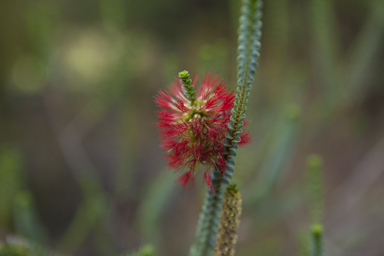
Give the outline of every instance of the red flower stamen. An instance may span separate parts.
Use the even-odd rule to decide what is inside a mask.
[[[196,90],[196,99],[192,104],[184,95],[183,84],[180,79],[175,79],[175,82],[171,84],[167,91],[159,91],[159,95],[155,97],[155,102],[161,110],[157,112],[157,117],[156,125],[161,135],[161,147],[169,153],[166,157],[167,158],[169,167],[175,170],[175,172],[185,169],[187,171],[176,180],[183,188],[193,179],[198,165],[201,164],[207,167],[204,174],[203,185],[213,190],[209,165],[223,174],[225,170],[225,159],[222,153],[224,147],[223,142],[231,114],[230,111],[234,104],[234,93],[226,90],[225,81],[219,80],[219,76],[207,72],[200,87]],[[242,133],[240,145],[247,143],[250,139],[249,133]],[[197,79],[195,77],[191,85],[195,85]]]

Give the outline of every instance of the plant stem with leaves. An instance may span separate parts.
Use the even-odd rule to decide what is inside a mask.
[[[197,256],[205,256],[212,255],[214,246],[216,241],[216,237],[222,204],[223,194],[232,177],[234,170],[236,153],[240,139],[239,135],[243,132],[242,128],[244,124],[245,114],[251,87],[258,64],[259,52],[261,45],[259,41],[261,34],[260,30],[262,25],[261,19],[262,15],[261,9],[262,5],[262,1],[258,0],[243,0],[241,11],[238,41],[238,61],[237,71],[238,84],[236,98],[228,126],[228,130],[225,134],[226,138],[224,142],[224,151],[226,163],[226,168],[223,176],[218,169],[214,171],[212,177],[212,182],[215,193],[211,189],[207,194],[199,220],[196,237],[196,241],[191,250],[190,255]]]

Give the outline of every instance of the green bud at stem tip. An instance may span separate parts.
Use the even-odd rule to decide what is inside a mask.
[[[184,71],[179,72],[179,74],[178,74],[180,79],[185,80],[189,79],[189,75],[188,71],[184,70]]]
[[[317,236],[321,236],[323,232],[323,228],[321,224],[314,224],[312,227],[312,233],[316,235]]]

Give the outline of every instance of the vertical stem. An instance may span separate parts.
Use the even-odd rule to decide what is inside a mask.
[[[315,64],[319,72],[317,75],[317,79],[320,83],[322,96],[328,104],[334,102],[334,97],[337,97],[340,89],[339,82],[338,58],[339,50],[336,39],[339,34],[337,30],[333,5],[333,0],[309,0],[309,6],[311,10],[311,19],[313,42],[313,49]]]
[[[193,105],[196,98],[195,97],[195,93],[194,88],[192,84],[192,80],[189,78],[190,76],[188,72],[189,71],[184,70],[184,71],[179,72],[179,77],[184,86],[183,87],[184,91],[185,90],[184,94],[188,99],[191,103],[191,105]]]
[[[308,157],[307,163],[309,171],[309,185],[311,212],[311,221],[315,224],[322,223],[323,207],[322,174],[322,158],[317,155],[312,155]]]
[[[322,179],[322,158],[317,155],[312,155],[308,157],[307,163],[309,171],[310,184],[311,208],[311,214],[312,224],[310,237],[309,252],[310,256],[324,256],[323,241],[323,229],[322,225],[323,205]]]
[[[249,94],[258,63],[260,44],[259,40],[261,36],[261,28],[262,24],[260,20],[262,15],[260,9],[262,5],[262,0],[243,0],[241,11],[238,42],[238,83],[236,99],[226,134],[226,138],[223,151],[226,161],[226,169],[223,175],[217,170],[212,173],[212,182],[215,193],[211,191],[208,192],[205,200],[197,229],[196,240],[190,251],[190,256],[209,256],[213,254],[213,249],[216,241],[216,237],[224,192],[232,177],[234,170],[236,153],[240,139],[239,135],[243,132],[242,128]]]
[[[241,214],[242,208],[242,202],[240,193],[234,184],[228,186],[223,199],[221,215],[215,248],[214,252],[216,256],[233,256],[235,253],[235,248],[237,240],[237,231],[239,224],[239,218]]]
[[[316,224],[312,226],[311,233],[310,246],[310,250],[309,255],[312,256],[322,256],[324,255],[323,244],[323,230],[322,225],[318,224]]]

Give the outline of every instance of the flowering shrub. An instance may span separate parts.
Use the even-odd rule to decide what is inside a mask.
[[[166,91],[159,91],[158,95],[155,99],[156,104],[162,109],[157,112],[158,118],[156,124],[160,131],[162,144],[161,147],[169,153],[166,157],[170,168],[174,168],[175,172],[186,169],[185,173],[176,180],[183,188],[193,179],[199,164],[205,166],[203,185],[209,187],[213,190],[210,171],[212,166],[222,174],[226,165],[222,150],[224,146],[223,143],[227,129],[235,99],[234,93],[227,91],[226,84],[223,80],[219,80],[219,76],[211,73],[207,72],[195,94],[194,88],[197,80],[197,76],[191,82],[188,72],[184,71],[179,73],[181,78],[175,80]],[[241,144],[247,143],[250,137],[248,133],[244,133],[240,136],[241,140]]]

